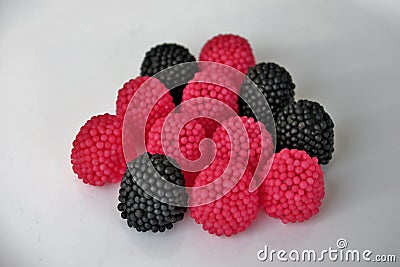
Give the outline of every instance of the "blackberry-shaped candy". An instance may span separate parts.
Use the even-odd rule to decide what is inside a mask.
[[[174,223],[182,220],[186,211],[188,197],[185,190],[185,180],[179,168],[175,167],[176,163],[172,164],[172,159],[160,154],[155,154],[145,153],[135,159],[127,164],[127,168],[121,182],[119,193],[119,200],[118,209],[121,213],[121,217],[127,220],[128,227],[134,227],[137,231],[142,232],[150,231],[154,232],[163,232],[167,229],[171,229]],[[172,184],[182,186],[176,188]]]
[[[307,100],[300,100],[285,107],[279,115],[276,122],[277,142],[278,149],[287,148],[294,148],[304,150],[312,157],[317,157],[319,164],[327,164],[332,158],[332,154],[334,150],[334,124],[330,116],[319,103]]]
[[[182,92],[186,84],[194,75],[198,71],[197,63],[187,64],[168,69],[167,68],[183,63],[192,62],[196,61],[195,57],[191,54],[188,49],[180,45],[172,43],[164,43],[151,48],[146,54],[141,66],[141,76],[152,76],[156,74],[156,77],[169,89],[175,105],[179,105],[182,99]],[[164,72],[158,73],[163,70]]]
[[[262,118],[256,118],[268,125],[267,120],[268,116],[271,116],[271,111],[275,121],[280,111],[287,105],[294,101],[295,90],[294,92],[295,85],[292,80],[292,77],[286,69],[274,63],[260,63],[250,68],[247,77],[250,79],[245,79],[240,89],[239,112],[241,116],[255,117],[254,113]],[[266,106],[264,101],[259,101],[263,96],[268,102],[270,109]],[[253,81],[262,92],[256,91],[257,88],[250,82]],[[247,102],[245,104],[244,98]]]

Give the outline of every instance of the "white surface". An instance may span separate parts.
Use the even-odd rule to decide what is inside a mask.
[[[371,249],[378,253],[397,254],[399,262],[400,237],[398,208],[400,179],[398,172],[400,126],[398,116],[400,112],[399,86],[400,1],[194,1],[161,1],[157,3],[150,1],[40,1],[0,0],[0,98],[1,124],[0,175],[2,179],[0,190],[0,266],[223,266],[267,265],[257,261],[256,252],[266,245],[274,249],[322,249],[333,246],[339,237],[347,238],[350,248]],[[116,92],[126,80],[137,75],[144,53],[153,45],[166,41],[174,41],[187,45],[196,56],[207,39],[220,32],[233,32],[247,37],[251,43],[258,61],[276,61],[289,69],[297,86],[297,97],[305,97],[320,101],[333,117],[336,125],[336,141],[334,159],[326,168],[326,196],[321,212],[305,224],[284,225],[261,214],[257,220],[247,231],[232,238],[218,238],[205,232],[188,217],[171,231],[162,235],[140,234],[128,228],[116,209],[118,185],[96,188],[83,185],[72,172],[69,158],[71,143],[79,128],[91,115],[114,111]]]

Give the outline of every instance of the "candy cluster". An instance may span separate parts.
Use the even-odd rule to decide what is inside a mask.
[[[306,221],[319,212],[324,196],[324,175],[320,164],[327,164],[332,158],[334,139],[333,120],[319,103],[308,100],[295,100],[295,85],[292,77],[285,68],[275,63],[261,62],[257,64],[250,45],[245,38],[231,34],[221,34],[206,42],[201,51],[198,63],[188,49],[178,44],[166,43],[155,46],[146,53],[141,68],[141,75],[126,82],[118,92],[115,115],[106,114],[93,117],[82,126],[73,143],[71,161],[73,170],[84,183],[100,187],[108,183],[120,183],[118,210],[129,226],[141,232],[163,232],[184,218],[185,213],[189,208],[191,217],[207,231],[218,236],[230,236],[246,230],[256,218],[260,207],[270,217],[279,219],[286,224]]]

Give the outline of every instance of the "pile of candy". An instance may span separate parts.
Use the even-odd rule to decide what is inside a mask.
[[[319,103],[308,100],[295,100],[295,85],[288,71],[275,63],[256,63],[250,44],[245,38],[231,34],[223,34],[210,39],[202,48],[198,63],[188,49],[178,44],[163,44],[155,46],[147,52],[141,66],[141,75],[126,82],[118,92],[115,115],[106,114],[94,116],[82,126],[73,143],[71,158],[73,170],[84,183],[100,187],[108,183],[120,183],[118,210],[129,226],[139,231],[163,232],[184,218],[185,213],[189,208],[191,217],[207,231],[212,234],[229,236],[246,230],[256,218],[260,207],[269,216],[280,219],[284,223],[303,222],[318,213],[324,194],[324,175],[320,164],[327,164],[332,158],[334,139],[333,122],[329,115]]]

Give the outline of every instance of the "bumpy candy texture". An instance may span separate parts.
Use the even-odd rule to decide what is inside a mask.
[[[281,219],[284,224],[288,223],[303,222],[319,212],[321,202],[325,195],[324,188],[323,172],[316,157],[311,158],[305,151],[294,149],[284,149],[276,154],[270,170],[259,190],[260,202],[261,207],[269,216]]]
[[[249,79],[245,79],[240,89],[239,110],[240,115],[251,117],[260,116],[256,118],[266,124],[270,115],[276,120],[279,113],[285,106],[293,102],[295,93],[294,89],[295,85],[292,81],[292,77],[286,69],[274,63],[260,63],[248,69],[249,71],[247,75]],[[266,99],[270,109],[265,104],[265,102],[260,100],[262,97]],[[255,83],[259,90],[252,84]]]
[[[301,150],[305,150],[310,156],[318,158],[319,164],[327,164],[332,158],[332,154],[334,150],[334,123],[329,115],[319,103],[307,100],[300,100],[285,107],[278,117],[276,123],[277,143],[278,149],[287,148],[295,148]]]
[[[255,65],[255,59],[250,45],[248,41],[244,38],[237,35],[229,34],[223,34],[214,37],[205,44],[201,51],[199,59],[201,61],[208,61],[220,63],[230,66],[240,71],[246,75],[248,68]]]
[[[187,186],[193,186],[194,182],[194,179],[198,173],[195,169],[197,167],[190,164],[192,162],[199,159],[201,155],[200,148],[200,143],[205,137],[205,131],[202,125],[195,120],[191,120],[184,114],[174,114],[169,115],[167,118],[161,118],[156,121],[148,133],[146,145],[147,151],[153,154],[156,153],[166,155],[175,159],[181,168],[185,178]]]
[[[238,113],[238,82],[227,76],[220,76],[210,70],[200,72],[196,73],[194,78],[188,83],[183,92],[181,111],[184,113],[193,114],[198,117],[204,117],[196,119],[202,124],[206,131],[206,134],[209,138],[219,124],[218,122],[231,116]]]
[[[71,155],[71,161],[73,170],[84,183],[97,186],[102,186],[106,183],[115,183],[120,182],[125,169],[125,162],[123,154],[121,133],[122,121],[114,115],[106,114],[102,115],[94,116],[82,126],[73,143],[73,147]]]
[[[195,204],[204,202],[209,204],[206,204],[190,207],[191,215],[198,224],[202,224],[204,230],[208,231],[210,234],[230,236],[246,230],[257,217],[258,209],[258,197],[257,190],[250,193],[248,188],[253,175],[249,172],[244,170],[245,166],[239,165],[227,168],[229,162],[225,160],[215,160],[211,166],[200,173],[196,179],[195,183],[195,187],[203,186],[211,183],[216,182],[212,187],[203,189],[199,187],[192,192],[190,201]],[[228,192],[226,195],[224,191]]]
[[[176,66],[178,64],[196,61],[195,57],[191,55],[188,49],[180,45],[172,43],[164,43],[151,48],[146,54],[141,66],[141,76],[151,76],[155,75],[166,87],[170,89],[170,93],[176,105],[180,104],[182,97],[182,91],[188,81],[193,78],[195,72],[199,69],[195,63]],[[173,66],[175,66],[174,68],[166,69]],[[163,69],[164,71],[160,73]]]
[[[186,211],[188,197],[184,187],[172,188],[173,184],[185,187],[185,183],[182,172],[172,164],[170,159],[163,155],[146,153],[139,156],[135,159],[127,164],[127,168],[125,174],[122,179],[119,192],[119,203],[117,207],[121,213],[121,217],[127,220],[128,227],[132,227],[141,232],[151,231],[155,233],[164,231],[173,227],[173,224],[182,220]]]
[[[235,117],[230,118],[223,122],[222,125],[217,128],[213,135],[212,139],[216,146],[216,159],[230,159],[238,162],[247,163],[247,169],[253,174],[261,160],[268,160],[273,155],[274,147],[271,135],[269,133],[261,122],[255,122],[253,118],[243,117],[239,118]]]
[[[145,126],[147,132],[151,127],[157,119],[167,116],[175,107],[172,101],[172,97],[168,94],[168,90],[157,78],[143,77],[139,77],[132,79],[128,82],[119,90],[116,105],[116,115],[127,123],[133,124],[141,128]],[[143,131],[145,129],[139,129]]]

